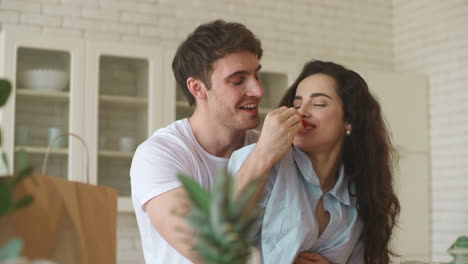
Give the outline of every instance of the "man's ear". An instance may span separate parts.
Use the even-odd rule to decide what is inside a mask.
[[[198,79],[191,77],[189,77],[186,83],[189,90],[194,97],[200,99],[206,99],[206,87],[202,81]]]

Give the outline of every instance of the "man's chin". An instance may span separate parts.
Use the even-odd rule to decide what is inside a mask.
[[[260,122],[260,118],[255,119],[257,120],[251,120],[248,124],[246,121],[246,126],[245,130],[249,130],[259,128]]]

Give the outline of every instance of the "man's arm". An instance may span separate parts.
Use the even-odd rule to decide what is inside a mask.
[[[280,107],[267,115],[262,130],[261,135],[256,146],[245,162],[236,174],[236,194],[239,195],[248,184],[254,180],[258,180],[257,190],[251,202],[251,207],[256,202],[262,190],[269,171],[290,149],[294,138],[297,133],[303,129],[300,116],[295,108]]]
[[[177,178],[177,173],[190,171],[190,165],[185,159],[181,158],[181,153],[188,151],[168,138],[160,136],[141,145],[137,150],[133,159],[130,173],[132,184],[132,197],[137,203],[146,213],[152,225],[167,243],[182,255],[194,263],[200,263],[197,259],[197,255],[191,248],[194,243],[189,239],[194,237],[192,231],[186,223],[182,215],[188,212],[188,201],[186,193]]]
[[[191,249],[194,244],[193,235],[193,230],[188,225],[185,220],[181,215],[187,214],[189,202],[188,203],[187,195],[183,187],[179,187],[155,197],[146,203],[146,209],[152,224],[165,240],[182,255],[194,263],[201,263],[196,252]]]

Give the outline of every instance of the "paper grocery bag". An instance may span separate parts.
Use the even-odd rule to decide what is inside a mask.
[[[59,263],[70,264],[87,264],[116,263],[116,236],[117,214],[117,191],[109,187],[92,185],[76,182],[72,182],[65,179],[45,174],[35,174],[32,179],[28,179],[19,184],[15,190],[16,198],[26,194],[32,195],[34,199],[33,203],[29,206],[1,219],[2,229],[6,227],[10,229],[8,233],[23,239],[24,247],[21,255],[32,259],[45,258]],[[0,241],[4,242],[8,237],[1,237]]]

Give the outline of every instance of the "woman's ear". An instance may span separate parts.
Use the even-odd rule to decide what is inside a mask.
[[[189,77],[186,83],[189,90],[194,97],[198,99],[206,99],[206,88],[204,84],[201,80],[191,77]]]

